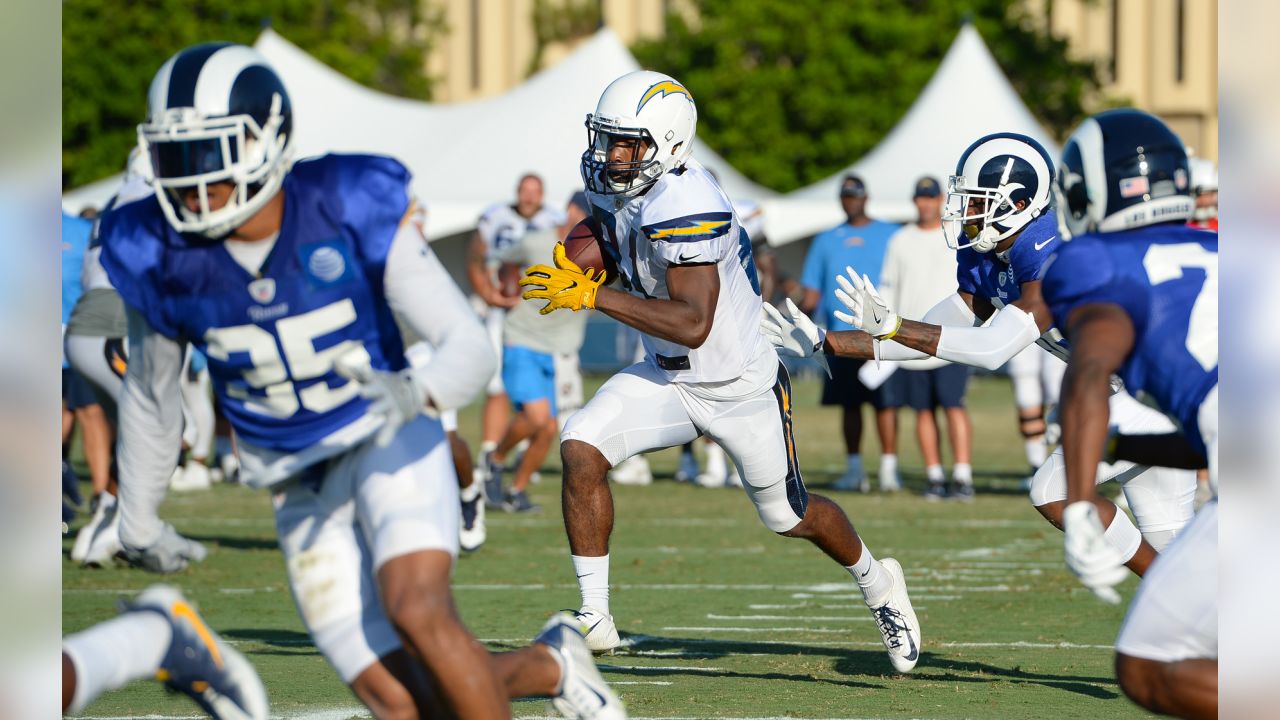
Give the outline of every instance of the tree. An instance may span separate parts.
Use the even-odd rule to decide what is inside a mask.
[[[1051,132],[1061,136],[1085,114],[1083,99],[1100,84],[1094,64],[1068,59],[1065,42],[1047,35],[1015,4],[999,0],[698,0],[692,18],[673,13],[668,18],[666,37],[638,43],[633,49],[642,65],[679,77],[698,101],[700,137],[746,175],[777,191],[788,191],[826,177],[868,152],[900,119],[932,75],[965,19],[972,21],[1028,106]]]
[[[426,56],[444,30],[443,14],[420,0],[140,0],[68,0],[63,3],[62,158],[63,188],[74,187],[123,170],[128,151],[136,143],[135,128],[145,117],[147,88],[155,72],[169,56],[188,45],[217,40],[251,44],[264,27],[270,26],[320,60],[358,82],[388,93],[422,99],[431,98],[432,80],[425,73]]]

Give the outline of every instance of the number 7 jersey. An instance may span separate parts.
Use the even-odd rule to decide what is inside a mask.
[[[1218,277],[1218,234],[1178,225],[1162,225],[1103,235],[1085,235],[1064,244],[1044,265],[1042,291],[1057,326],[1066,328],[1069,315],[1077,307],[1092,304],[1116,304],[1132,319],[1136,343],[1118,373],[1129,393],[1154,400],[1160,409],[1180,423],[1189,442],[1205,453],[1197,418],[1201,403],[1218,381]]]
[[[333,372],[335,358],[363,348],[375,369],[400,370],[406,366],[401,337],[382,288],[388,250],[410,206],[408,170],[393,159],[373,156],[329,155],[296,164],[283,182],[284,212],[278,238],[259,271],[252,275],[233,258],[222,242],[177,233],[168,225],[154,195],[109,212],[101,224],[102,264],[127,304],[142,315],[156,332],[172,339],[190,342],[206,354],[215,391],[237,434],[251,445],[285,453],[299,452],[365,416],[367,406],[354,385]]]

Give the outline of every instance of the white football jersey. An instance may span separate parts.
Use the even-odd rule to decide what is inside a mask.
[[[594,214],[619,253],[618,263],[623,289],[639,297],[669,299],[665,273],[671,264],[716,263],[720,278],[720,289],[711,331],[701,347],[693,349],[642,333],[646,361],[660,369],[669,381],[685,383],[721,383],[741,378],[748,368],[768,365],[756,362],[764,354],[774,355],[772,347],[760,334],[761,294],[751,249],[730,201],[707,170],[693,159],[683,168],[666,173],[644,195],[624,200],[618,197],[588,193]],[[776,362],[766,369],[776,375]]]
[[[544,205],[530,218],[525,218],[518,213],[514,205],[499,204],[491,206],[485,210],[478,221],[477,230],[486,245],[487,255],[492,259],[494,254],[515,244],[528,232],[553,228],[563,223],[564,217],[562,213]]]

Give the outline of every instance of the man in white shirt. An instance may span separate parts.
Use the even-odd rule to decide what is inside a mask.
[[[917,436],[925,463],[929,486],[925,496],[929,499],[941,499],[949,495],[958,499],[972,499],[971,424],[964,402],[969,370],[967,366],[949,363],[933,357],[902,362],[896,374],[907,402],[917,413]],[[881,287],[885,296],[899,307],[906,307],[921,316],[953,292],[957,269],[956,255],[943,241],[941,220],[942,192],[937,179],[926,176],[917,181],[913,196],[918,214],[917,223],[902,226],[890,239],[881,276]],[[944,409],[954,456],[952,493],[946,493],[935,410],[940,406]]]

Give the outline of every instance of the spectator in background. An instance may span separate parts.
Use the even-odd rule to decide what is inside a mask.
[[[530,172],[519,179],[515,205],[497,204],[486,209],[480,218],[468,252],[468,277],[475,293],[485,306],[482,312],[496,354],[499,359],[499,367],[486,389],[486,399],[483,407],[481,457],[496,447],[507,426],[509,417],[508,398],[502,383],[503,323],[505,312],[521,303],[518,296],[504,296],[495,275],[499,262],[495,254],[517,243],[528,232],[553,228],[562,222],[561,214],[543,205],[544,194],[542,178]],[[501,498],[488,498],[495,503],[501,503]]]
[[[558,433],[557,414],[557,356],[577,354],[583,344],[588,313],[553,313],[542,316],[536,303],[522,302],[506,312],[503,334],[502,380],[516,413],[495,447],[482,454],[482,471],[486,479],[486,496],[502,496],[502,508],[512,512],[529,512],[539,510],[528,498],[527,489],[533,474],[541,465]],[[589,207],[584,193],[578,191],[570,199],[561,226],[541,229],[532,229],[496,251],[494,255],[499,262],[518,265],[522,276],[527,266],[550,261],[557,243],[588,215]],[[503,495],[502,478],[508,454],[526,439],[529,443],[516,468],[511,487]]]
[[[1193,217],[1189,224],[1194,227],[1218,232],[1218,167],[1208,158],[1191,158],[1190,163],[1190,179],[1196,206]]]
[[[970,368],[930,357],[901,363],[897,374],[908,403],[917,414],[917,436],[925,463],[928,483],[926,498],[939,499],[950,495],[958,499],[971,499],[973,495],[971,464],[971,421],[963,404]],[[939,302],[956,291],[958,265],[956,255],[945,243],[941,223],[942,193],[937,179],[925,176],[917,181],[912,198],[919,216],[916,223],[903,226],[890,239],[879,286],[885,299],[905,317],[922,317]],[[945,489],[936,412],[939,407],[944,410],[954,457],[953,486],[949,494]]]
[[[800,306],[803,311],[813,315],[830,330],[852,330],[851,326],[835,317],[834,313],[840,306],[834,295],[837,276],[843,274],[846,266],[852,266],[869,275],[873,282],[878,284],[889,237],[898,229],[897,225],[873,220],[865,213],[868,191],[862,179],[854,175],[846,175],[840,184],[839,199],[847,218],[845,222],[816,236],[806,256],[801,282],[804,287],[804,296]],[[843,409],[843,435],[847,452],[847,470],[833,485],[837,489],[869,490],[860,452],[863,424],[861,410],[863,404],[870,403],[875,409],[882,452],[880,472],[896,476],[897,413],[893,396],[894,384],[886,384],[871,392],[859,379],[858,372],[865,361],[831,357],[831,377],[824,383],[822,405],[840,405]]]

